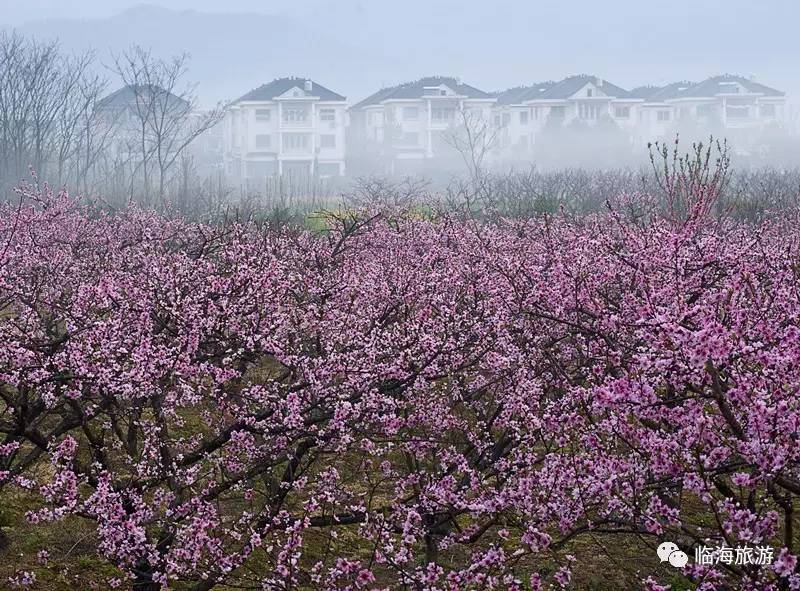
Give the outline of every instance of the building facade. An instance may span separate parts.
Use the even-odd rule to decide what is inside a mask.
[[[758,130],[783,124],[788,116],[785,93],[740,76],[716,76],[700,82],[681,81],[661,86],[644,86],[629,91],[598,76],[583,74],[490,94],[451,77],[433,76],[381,89],[348,109],[345,97],[305,78],[279,78],[246,94],[232,104],[223,121],[221,136],[225,172],[233,177],[249,181],[282,174],[327,176],[344,175],[349,165],[351,174],[378,172],[403,172],[446,169],[449,164],[463,164],[451,139],[469,125],[485,123],[492,132],[491,161],[511,163],[536,161],[553,146],[567,155],[579,144],[588,151],[606,150],[610,153],[626,145],[632,149],[649,141],[674,137],[676,133],[689,138],[725,137],[738,147],[758,143]]]
[[[346,98],[308,79],[291,77],[276,79],[245,94],[231,105],[223,121],[223,154],[225,171],[230,175],[245,181],[257,181],[269,176],[291,174],[326,177],[345,174],[345,128],[347,124]]]
[[[107,137],[106,157],[120,161],[125,160],[140,160],[159,150],[165,150],[167,157],[178,142],[170,141],[173,137],[187,133],[191,126],[194,113],[191,102],[156,85],[128,84],[97,101],[96,112],[97,122],[102,127],[99,131]]]
[[[674,137],[676,133],[693,139],[711,136],[728,138],[735,146],[747,149],[759,141],[757,132],[771,126],[782,125],[788,116],[785,93],[746,78],[732,75],[716,76],[700,82],[681,81],[659,86],[644,86],[628,91],[597,76],[580,75],[568,77],[558,82],[544,82],[496,93],[497,103],[493,111],[493,120],[499,136],[496,159],[511,162],[530,159],[538,142],[553,143],[555,135],[544,132],[571,128],[573,140],[579,130],[602,126],[608,137],[622,133],[635,145],[650,141]]]
[[[557,128],[575,125],[596,126],[601,123],[615,125],[628,132],[635,128],[639,110],[643,101],[622,88],[599,77],[590,75],[578,75],[568,77],[558,82],[545,82],[497,93],[497,104],[494,114],[494,124],[499,129],[498,158],[527,159],[546,128]]]
[[[515,160],[529,158],[531,148],[549,113],[543,108],[530,106],[529,101],[534,100],[554,86],[556,82],[543,82],[527,86],[522,86],[495,93],[497,100],[493,113],[493,124],[498,131],[497,152],[503,157]]]
[[[757,132],[771,126],[781,126],[787,119],[787,109],[785,93],[757,82],[753,79],[732,75],[723,75],[709,78],[699,83],[677,82],[661,87],[644,87],[632,91],[644,97],[644,101],[639,128],[643,136],[658,138],[681,132],[700,136],[712,134],[725,137],[741,146],[747,146],[757,140]]]
[[[382,89],[351,107],[351,141],[363,147],[365,157],[371,156],[385,168],[392,170],[407,168],[403,164],[445,158],[452,155],[453,148],[448,138],[449,134],[457,133],[460,128],[469,125],[490,125],[492,108],[497,100],[488,93],[449,77],[436,76]]]
[[[638,141],[647,141],[660,139],[674,134],[677,119],[675,109],[671,101],[696,83],[687,81],[680,81],[661,86],[644,86],[633,89],[630,93],[643,101],[639,110],[634,138]]]

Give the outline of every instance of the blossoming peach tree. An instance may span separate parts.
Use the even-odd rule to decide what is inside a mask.
[[[445,216],[431,220],[399,215],[340,215],[323,234],[240,223],[201,225],[133,209],[109,215],[63,194],[28,187],[0,213],[0,499],[24,494],[33,501],[25,518],[38,528],[59,520],[89,521],[96,533],[96,552],[120,573],[101,585],[133,588],[372,589],[452,590],[569,588],[583,567],[569,549],[583,537],[636,540],[630,560],[650,559],[660,541],[671,540],[690,555],[699,545],[772,545],[776,561],[766,565],[688,564],[683,570],[641,572],[640,586],[660,590],[680,575],[701,589],[800,589],[795,509],[800,495],[800,225],[792,213],[754,227],[710,216],[711,194],[699,194],[682,219],[653,214],[632,221],[612,212],[575,221],[560,217],[476,225]],[[20,573],[14,584],[30,584],[32,573]]]

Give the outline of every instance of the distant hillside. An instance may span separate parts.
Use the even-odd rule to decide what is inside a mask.
[[[197,0],[200,7],[217,11],[173,10],[143,4],[106,18],[70,18],[35,20],[19,27],[25,33],[61,38],[67,48],[95,47],[107,62],[109,50],[119,50],[136,41],[165,56],[186,50],[192,54],[192,76],[205,103],[236,97],[258,85],[283,75],[310,76],[355,102],[383,86],[434,74],[455,75],[481,89],[506,88],[583,72],[596,73],[625,88],[646,84],[661,84],[681,79],[700,79],[726,71],[755,76],[762,82],[789,92],[791,98],[800,96],[800,80],[795,72],[800,53],[796,46],[794,29],[800,16],[800,4],[794,0],[774,0],[769,7],[746,0],[655,0],[647,6],[639,0],[619,0],[612,5],[584,1],[569,8],[560,0],[468,2],[461,0],[405,0],[399,3],[374,0],[295,0],[283,3],[264,2],[260,10],[276,12],[272,15],[237,12],[243,0],[224,3]],[[114,7],[125,0],[113,0]]]
[[[45,38],[59,38],[66,49],[77,50],[95,48],[103,63],[112,64],[111,55],[134,43],[151,48],[157,55],[168,56],[187,51],[191,54],[191,79],[198,82],[198,92],[205,103],[235,98],[255,87],[283,75],[309,76],[345,95],[359,89],[358,79],[369,81],[370,72],[378,72],[380,61],[373,55],[367,54],[319,32],[286,15],[236,14],[215,14],[192,11],[175,11],[148,5],[140,5],[107,19],[86,20],[48,19],[17,27],[21,32]],[[367,81],[362,92],[369,92],[372,88]]]

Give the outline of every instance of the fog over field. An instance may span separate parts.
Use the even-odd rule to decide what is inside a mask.
[[[479,135],[485,145],[485,162],[495,169],[638,166],[647,161],[646,143],[681,136],[688,142],[714,137],[727,140],[742,166],[797,166],[800,83],[796,74],[798,56],[794,28],[800,17],[800,4],[787,0],[752,2],[742,0],[582,2],[566,5],[561,0],[469,2],[451,0],[258,2],[246,0],[228,2],[169,0],[141,4],[122,0],[71,2],[39,0],[27,3],[7,2],[0,14],[1,30],[45,43],[56,39],[63,55],[93,53],[89,70],[104,78],[106,95],[126,85],[116,61],[134,45],[149,51],[151,59],[168,61],[182,55],[180,84],[195,113],[229,105],[232,109],[192,145],[203,176],[221,167],[232,180],[253,184],[283,170],[281,146],[295,140],[298,150],[314,153],[324,143],[337,152],[322,153],[319,168],[308,157],[300,172],[349,176],[375,173],[445,175],[457,174],[465,149],[443,149],[458,112],[479,112],[491,126]],[[306,81],[337,94],[345,108],[335,115],[340,137],[286,138],[278,129],[250,124],[258,104],[239,101],[247,92],[286,78]],[[426,94],[443,84],[451,99],[446,111],[436,110]],[[563,87],[537,97],[517,90],[562,81]],[[401,111],[414,83],[418,110]],[[374,100],[376,91],[398,86],[400,92]],[[497,100],[491,109],[479,101],[487,96]],[[607,97],[608,101],[594,106],[591,99]],[[436,120],[420,127],[418,118]]]
[[[671,140],[680,135],[686,143],[713,138],[727,140],[737,166],[795,167],[800,161],[798,57],[793,31],[800,13],[797,2],[778,0],[757,3],[741,0],[575,3],[567,7],[561,0],[473,2],[407,0],[402,2],[302,0],[287,2],[165,0],[146,4],[119,0],[72,2],[38,0],[30,3],[6,3],[0,17],[0,31],[41,44],[57,43],[60,56],[91,55],[83,71],[99,76],[98,104],[143,76],[120,70],[120,57],[136,47],[148,53],[141,61],[166,64],[180,56],[179,75],[164,91],[187,100],[186,120],[209,119],[185,147],[201,178],[221,171],[231,183],[250,186],[289,169],[300,175],[346,177],[379,174],[443,177],[466,173],[477,151],[482,152],[479,165],[496,169],[637,167],[647,162],[647,142]],[[298,91],[318,101],[297,114],[302,120],[277,122],[277,118],[296,117],[277,108],[290,89],[285,80],[297,80]],[[107,122],[119,123],[118,105],[100,109]],[[121,141],[133,141],[116,130],[113,157],[119,157]],[[314,118],[332,109],[331,119],[318,126]],[[150,69],[148,86],[164,87]],[[316,96],[316,88],[331,92],[327,99]],[[17,169],[27,157],[17,153]],[[32,145],[51,144],[38,138]]]

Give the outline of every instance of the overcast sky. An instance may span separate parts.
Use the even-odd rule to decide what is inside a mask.
[[[152,46],[156,52],[169,53],[185,50],[192,54],[193,71],[205,102],[232,98],[277,76],[291,74],[311,77],[356,101],[380,86],[432,74],[451,74],[488,91],[579,73],[596,74],[627,88],[642,84],[659,84],[681,79],[698,80],[710,75],[729,72],[755,76],[758,81],[788,91],[793,99],[800,94],[800,55],[796,31],[800,18],[800,0],[485,0],[480,2],[447,0],[152,0],[150,12],[140,18],[127,17],[138,3],[127,0],[0,0],[0,25],[19,28],[27,34],[59,35],[68,49],[94,48],[100,53],[116,51],[133,41]],[[190,13],[152,13],[154,7]],[[213,23],[219,23],[219,36],[210,31]],[[160,29],[167,21],[176,34]],[[241,17],[245,12],[263,16],[256,18]]]
[[[0,18],[7,23],[16,25],[43,18],[86,18],[109,17],[141,2],[126,0],[0,0]],[[241,12],[272,13],[312,6],[318,3],[311,0],[286,0],[282,1],[260,0],[227,0],[223,2],[218,0],[154,0],[146,3],[179,10],[191,9],[210,12]],[[366,0],[380,4],[377,0]]]

